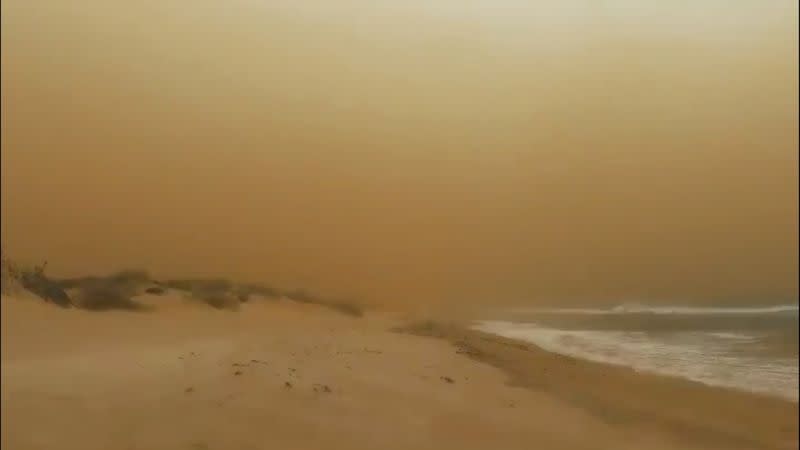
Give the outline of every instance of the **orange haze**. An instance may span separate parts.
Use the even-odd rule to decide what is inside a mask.
[[[157,274],[216,275],[259,280],[390,303],[439,301],[496,303],[545,301],[657,299],[667,301],[780,301],[798,296],[798,32],[797,1],[684,2],[615,0],[609,2],[489,0],[334,1],[12,0],[2,1],[2,240],[19,258],[48,259],[55,273],[104,272],[126,267],[144,267]]]

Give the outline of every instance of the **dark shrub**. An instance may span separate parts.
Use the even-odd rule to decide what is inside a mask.
[[[145,293],[155,295],[162,295],[166,292],[164,288],[159,286],[155,286],[145,289]]]
[[[239,306],[239,303],[238,299],[222,294],[206,294],[195,298],[202,301],[212,307],[216,309],[225,310],[238,310]]]
[[[100,282],[93,285],[85,286],[78,295],[79,300],[78,304],[81,308],[94,311],[120,310],[135,311],[145,310],[144,306],[132,300],[128,292],[119,288],[112,283],[104,283]]]
[[[19,274],[19,279],[21,284],[26,290],[43,299],[62,307],[68,307],[72,306],[72,302],[67,294],[61,286],[55,281],[51,280],[43,273],[47,263],[45,262],[42,266],[38,266],[31,270],[21,270]]]
[[[169,280],[164,283],[167,287],[188,292],[202,292],[207,293],[212,292],[216,293],[229,291],[233,288],[233,284],[231,281],[223,279],[180,279],[176,280]]]

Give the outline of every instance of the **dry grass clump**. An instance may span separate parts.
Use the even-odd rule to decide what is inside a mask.
[[[193,295],[193,298],[203,302],[216,309],[221,310],[235,311],[239,309],[241,303],[239,299],[225,293],[202,293]]]
[[[103,276],[89,276],[59,279],[58,282],[64,289],[80,289],[89,286],[93,286],[99,283],[102,284],[115,285],[130,289],[135,289],[144,285],[153,283],[148,273],[142,270],[124,270],[122,271]]]
[[[162,282],[165,287],[191,293],[213,293],[228,292],[234,287],[234,283],[229,280],[223,279],[175,279]]]
[[[0,250],[2,285],[2,294],[11,294],[16,290],[25,290],[44,300],[63,307],[73,306],[93,311],[123,310],[128,311],[140,311],[148,309],[134,299],[140,294],[163,295],[169,290],[183,291],[191,299],[221,310],[238,310],[241,304],[256,299],[276,299],[283,298],[300,303],[319,305],[350,316],[359,317],[363,316],[363,308],[356,301],[337,299],[327,299],[300,289],[285,291],[258,283],[237,283],[223,278],[192,278],[161,281],[155,280],[144,270],[125,270],[103,276],[89,276],[59,279],[51,279],[45,273],[46,263],[29,268],[14,263]]]
[[[188,294],[190,299],[204,303],[216,309],[223,310],[238,310],[241,302],[241,297],[236,295],[236,284],[230,280],[224,279],[176,279],[163,282],[163,286],[176,290],[182,291]]]
[[[93,311],[125,310],[126,311],[143,311],[147,309],[145,306],[133,301],[130,291],[123,288],[113,283],[103,282],[98,282],[82,287],[76,297],[76,302],[80,308]]]
[[[78,307],[89,310],[96,311],[120,310],[131,311],[139,311],[147,309],[142,305],[136,302],[133,298],[143,292],[147,287],[153,284],[148,272],[141,270],[124,270],[104,276],[90,276],[58,280],[60,286],[75,292],[75,302]]]
[[[17,293],[21,290],[27,291],[44,300],[55,304],[62,307],[71,307],[72,303],[71,299],[60,285],[45,274],[46,261],[40,265],[29,267],[16,263],[7,258],[4,252],[0,249],[0,269],[2,272],[2,293],[12,295]]]

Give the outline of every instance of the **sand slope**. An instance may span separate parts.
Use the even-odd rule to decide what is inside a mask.
[[[399,320],[385,314],[353,319],[312,305],[285,304],[280,302],[247,304],[237,314],[181,304],[180,299],[158,298],[162,308],[150,313],[63,311],[33,301],[3,298],[2,307],[2,445],[4,449],[166,449],[448,449],[535,449],[633,449],[710,448],[707,442],[691,445],[655,428],[637,425],[615,425],[546,391],[509,386],[505,372],[460,354],[447,341],[390,332]]]

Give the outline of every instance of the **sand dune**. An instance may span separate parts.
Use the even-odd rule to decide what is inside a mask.
[[[622,395],[619,372],[588,370],[578,362],[565,366],[544,358],[508,353],[508,349],[475,336],[460,336],[461,341],[474,339],[483,355],[495,354],[494,361],[472,357],[445,340],[391,331],[404,323],[403,317],[380,312],[356,319],[316,305],[285,301],[247,303],[237,312],[213,310],[171,295],[138,299],[158,306],[152,312],[93,312],[61,309],[30,299],[4,298],[2,302],[2,446],[9,449],[225,449],[494,448],[545,449],[796,448],[797,406],[782,402],[760,403],[764,399],[723,392],[714,394],[737,412],[748,402],[759,407],[759,418],[742,416],[740,422],[695,419],[694,430],[666,425],[653,406],[671,392],[681,396],[696,388],[648,377],[651,382],[630,384],[637,392],[642,414],[635,421],[613,415],[615,394],[628,403],[636,392]],[[510,383],[502,361],[511,357],[525,360],[538,371],[556,370],[562,381],[549,377],[546,384]],[[569,388],[584,401],[577,402],[563,394]],[[765,417],[775,418],[775,429],[764,428]],[[747,419],[757,425],[750,436],[741,432],[748,427]],[[615,386],[610,395],[596,396],[605,386]],[[578,381],[594,387],[590,390],[573,389]],[[688,399],[686,410],[696,406]]]

